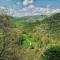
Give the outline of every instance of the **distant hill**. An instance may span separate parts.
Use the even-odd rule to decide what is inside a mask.
[[[50,30],[54,33],[60,33],[60,13],[58,13],[51,15],[51,16],[44,19],[43,22],[44,24],[48,24]]]
[[[21,28],[25,29],[29,29],[32,30],[30,29],[37,25],[41,23],[39,22],[44,19],[46,16],[47,15],[39,15],[37,16],[29,16],[18,18],[14,19],[16,20],[16,26],[21,29]]]
[[[18,20],[31,20],[29,21],[34,20],[39,20],[47,16],[45,15],[37,15],[33,16],[28,16],[17,18],[15,19]]]
[[[49,38],[49,40],[59,40],[60,38],[60,13],[55,13],[57,14],[52,14],[54,15],[49,16],[42,20],[38,26],[36,26],[35,30],[34,28],[32,33],[39,35],[40,40],[42,38],[45,36],[48,38]],[[40,37],[41,35],[41,38]],[[47,40],[48,40],[48,39],[47,39]]]

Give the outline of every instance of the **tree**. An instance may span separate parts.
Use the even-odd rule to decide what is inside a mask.
[[[0,32],[2,36],[1,38],[0,36],[0,39],[2,40],[2,44],[1,48],[2,46],[0,53],[0,57],[1,57],[3,53],[6,48],[6,44],[8,44],[6,42],[8,38],[7,37],[15,26],[13,24],[11,20],[12,17],[11,17],[4,15],[2,16],[0,16],[0,28],[1,32]]]

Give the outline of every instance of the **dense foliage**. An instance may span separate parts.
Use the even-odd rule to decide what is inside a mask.
[[[7,60],[12,60],[13,59],[13,60],[16,60],[18,56],[16,55],[16,53],[14,52],[14,50],[13,50],[16,47],[16,45],[18,45],[19,44],[19,46],[22,39],[22,35],[21,32],[16,29],[16,28],[13,17],[7,16],[6,15],[0,16],[0,59],[7,59]],[[17,30],[17,31],[16,31]]]
[[[23,33],[24,37],[23,36],[22,49],[23,47],[22,51],[23,49],[21,56],[22,54],[22,60],[25,60],[26,57],[26,60],[43,60],[41,57],[42,53],[43,55],[45,50],[46,52],[46,46],[47,48],[49,44],[54,44],[56,46],[57,43],[60,47],[60,13],[55,13],[57,14],[53,14],[49,16],[42,16],[42,19],[40,15],[40,18],[38,15],[38,18],[39,19],[33,18],[37,16],[29,17],[24,18],[26,17],[19,19],[21,20],[16,20],[16,24],[17,28],[21,29]],[[58,49],[57,46],[56,48]],[[25,50],[25,54],[24,52]]]
[[[11,60],[46,60],[44,59],[49,60],[55,60],[60,58],[60,47],[59,49],[60,45],[60,13],[58,13],[48,16],[43,15],[39,16],[21,17],[23,18],[14,18],[10,16],[4,15],[0,15],[0,59]],[[55,46],[59,45],[58,46],[58,47]]]
[[[47,49],[44,53],[43,58],[44,56],[44,60],[60,60],[60,46],[58,46],[54,45],[56,46],[52,46]]]

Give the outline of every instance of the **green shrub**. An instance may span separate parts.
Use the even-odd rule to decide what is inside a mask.
[[[44,60],[60,60],[60,46],[53,46],[49,47],[44,53],[43,56]]]

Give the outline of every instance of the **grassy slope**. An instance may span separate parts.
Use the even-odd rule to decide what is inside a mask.
[[[44,19],[46,16],[32,16],[28,17],[24,17],[16,20],[16,24],[17,28],[18,28],[22,31],[24,31],[22,32],[27,34],[24,34],[24,41],[22,47],[26,48],[29,47],[30,41],[34,47],[35,46],[39,45],[39,41],[36,41],[30,37],[28,33],[30,33],[32,30],[33,32],[33,30],[36,26],[40,25],[40,21]]]
[[[25,53],[21,56],[25,56],[21,58],[23,59],[21,60],[24,60],[26,57],[26,60],[40,60],[40,58],[39,58],[42,53],[43,53],[45,49],[49,44],[53,45],[57,44],[60,45],[60,13],[56,13],[58,14],[54,14],[48,17],[42,16],[43,17],[39,16],[35,17],[37,16],[27,17],[21,18],[18,20],[16,20],[16,24],[17,28],[21,29],[23,32],[24,36],[24,40],[22,46],[22,48],[26,48],[25,51]],[[31,47],[30,45],[31,42]]]

